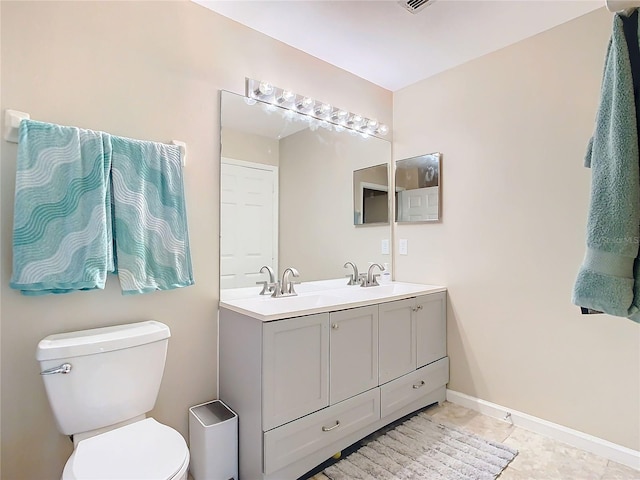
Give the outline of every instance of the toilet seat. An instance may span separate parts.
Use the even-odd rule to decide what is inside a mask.
[[[63,480],[106,479],[111,480],[128,480],[132,479],[143,480],[167,480],[185,478],[189,460],[189,453],[185,440],[177,431],[150,418],[145,419],[80,441],[65,466],[62,477]]]

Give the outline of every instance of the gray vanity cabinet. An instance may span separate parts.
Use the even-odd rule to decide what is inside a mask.
[[[417,366],[418,368],[436,361],[446,356],[446,292],[435,293],[435,294],[420,296],[416,298],[416,310],[415,314],[416,320],[417,356]]]
[[[330,313],[331,332],[330,337],[330,404],[334,404],[377,386],[378,382],[378,306],[376,305]]]
[[[379,383],[384,384],[401,376],[445,357],[446,353],[446,292],[441,292],[379,305],[379,356],[380,368]]]
[[[263,328],[263,387],[262,391],[263,429],[266,431],[327,406],[329,401],[329,378],[328,374],[329,356],[329,314],[325,313],[267,323]]]
[[[379,362],[380,366],[379,383],[384,384],[416,369],[416,320],[413,311],[415,307],[415,298],[379,304]]]
[[[446,292],[437,292],[395,301],[380,301],[367,305],[281,319],[265,320],[221,307],[219,319],[219,397],[239,414],[239,480],[278,480],[298,477],[349,445],[382,427],[420,408],[445,399],[449,368],[446,352]]]

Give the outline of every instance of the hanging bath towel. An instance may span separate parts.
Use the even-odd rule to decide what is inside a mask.
[[[23,119],[20,125],[16,180],[13,240],[13,269],[10,286],[27,295],[68,292],[104,288],[107,272],[113,270],[110,214],[109,175],[111,156],[110,140],[108,134]]]
[[[576,280],[573,293],[573,303],[579,306],[617,316],[629,317],[637,321],[640,304],[640,297],[634,298],[634,284],[640,285],[640,274],[638,258],[640,231],[640,180],[638,136],[632,72],[628,47],[625,38],[622,17],[615,15],[613,25],[613,31],[607,54],[600,101],[594,134],[589,144],[585,163],[592,168],[591,198],[587,228],[587,248],[584,260]]]
[[[116,268],[123,294],[134,294],[185,287],[193,284],[180,153],[179,147],[112,136],[112,180]]]

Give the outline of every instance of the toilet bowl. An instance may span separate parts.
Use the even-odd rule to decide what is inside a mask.
[[[185,440],[177,431],[150,418],[145,419],[80,441],[65,466],[61,480],[103,479],[108,480],[186,480],[190,456]]]
[[[159,322],[148,321],[52,335],[39,342],[36,355],[48,398],[59,432],[73,437],[74,449],[61,474],[64,480],[186,480],[190,456],[185,440],[179,432],[145,415],[154,408],[163,374],[170,331],[167,326]]]

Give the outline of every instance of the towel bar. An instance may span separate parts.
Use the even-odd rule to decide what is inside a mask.
[[[14,110],[7,109],[5,112],[5,122],[4,139],[9,142],[18,143],[18,133],[20,122],[24,119],[30,119],[30,115],[27,113]]]
[[[18,134],[20,123],[23,119],[30,119],[30,114],[15,110],[7,109],[5,110],[4,133],[4,139],[9,142],[14,143],[18,143]],[[185,142],[177,140],[172,140],[171,144],[179,147],[181,155],[181,162],[183,167],[186,165],[187,147]]]

